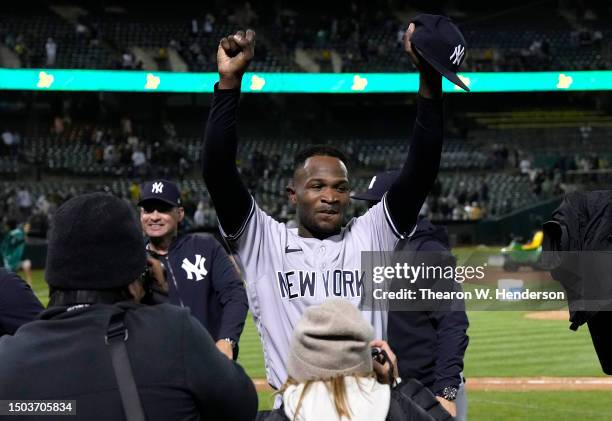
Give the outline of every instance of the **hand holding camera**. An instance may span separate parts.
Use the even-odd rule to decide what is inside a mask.
[[[169,287],[167,281],[166,270],[162,262],[148,251],[147,260],[147,266],[143,274],[142,279],[145,295],[142,301],[147,304],[157,304],[167,302],[167,299]]]
[[[380,340],[375,340],[370,343],[372,349],[373,367],[379,382],[392,385],[390,386],[396,385],[396,381],[399,377],[397,365],[397,358],[386,341]]]

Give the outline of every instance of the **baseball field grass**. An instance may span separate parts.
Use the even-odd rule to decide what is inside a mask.
[[[588,391],[566,390],[535,390],[526,391],[506,390],[469,390],[470,379],[489,377],[511,378],[520,377],[596,377],[603,376],[586,327],[574,332],[568,329],[569,323],[565,320],[536,320],[527,318],[524,311],[473,311],[468,313],[470,323],[469,334],[470,340],[465,359],[465,375],[467,379],[470,420],[598,420],[612,420],[612,390],[594,390]],[[265,373],[261,345],[254,323],[249,315],[240,343],[240,354],[239,361],[253,379],[265,379]],[[48,294],[42,271],[34,271],[33,288],[41,301],[46,304]],[[272,392],[263,391],[259,393],[260,409],[270,409],[272,401]],[[459,249],[456,253],[460,259],[471,254],[473,248]]]

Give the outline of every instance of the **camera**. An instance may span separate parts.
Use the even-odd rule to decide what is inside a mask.
[[[165,266],[157,254],[147,250],[147,255],[148,255],[146,268],[141,276],[141,280],[145,293],[145,294],[141,302],[153,305],[163,303],[168,301],[168,295],[167,272]]]
[[[386,364],[389,360],[387,353],[381,348],[377,347],[373,347],[371,350],[372,359],[382,365]]]

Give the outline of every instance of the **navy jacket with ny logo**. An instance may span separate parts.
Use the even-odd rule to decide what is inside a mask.
[[[237,342],[242,332],[248,309],[248,303],[244,285],[236,268],[219,242],[213,236],[198,234],[179,235],[171,244],[167,255],[158,255],[166,270],[167,281],[169,286],[169,303],[189,308],[191,313],[208,331],[215,341],[221,339],[230,338]]]

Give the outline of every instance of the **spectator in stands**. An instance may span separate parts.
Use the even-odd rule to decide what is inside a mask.
[[[140,186],[138,182],[134,181],[133,180],[130,184],[129,190],[130,194],[130,199],[133,204],[137,203],[140,198]]]
[[[14,49],[15,52],[18,56],[20,60],[23,67],[31,67],[30,54],[29,49],[22,34],[19,34],[16,39]]]
[[[20,326],[35,319],[38,314],[44,310],[43,306],[35,295],[30,286],[20,277],[4,268],[0,268],[0,337],[6,334],[13,335]]]
[[[283,405],[268,416],[267,421],[294,420],[314,421],[319,420],[333,421],[349,419],[357,421],[431,420],[435,413],[437,419],[450,419],[428,390],[416,381],[411,381],[410,386],[415,388],[411,395],[398,391],[404,388],[390,389],[398,377],[397,359],[385,341],[372,341],[373,329],[363,318],[357,309],[345,299],[331,298],[318,305],[307,308],[294,331],[287,365],[288,379],[279,391]],[[410,397],[418,393],[427,403],[428,411],[417,405]],[[385,355],[383,365],[380,359],[372,359],[372,347],[383,350]]]
[[[164,132],[168,139],[171,140],[176,138],[177,136],[177,132],[175,127],[173,123],[169,121],[164,121],[163,126]]]
[[[49,37],[46,42],[45,46],[46,56],[46,66],[48,67],[52,67],[55,65],[57,49],[57,45],[53,38]]]
[[[139,144],[139,138],[136,136],[132,134],[129,135],[127,135],[126,140],[127,146],[128,144],[131,149],[135,149],[138,148]]]
[[[10,130],[6,129],[2,132],[2,139],[3,145],[7,155],[13,155],[13,151],[14,137],[13,133]]]
[[[181,156],[179,160],[178,167],[178,180],[182,182],[190,169],[190,165],[187,159],[183,156]]]
[[[8,32],[8,33],[3,34],[4,36],[2,40],[6,47],[8,47],[10,49],[14,50],[15,44],[15,37],[13,33],[12,32]]]
[[[245,2],[243,7],[237,13],[236,19],[239,26],[244,27],[253,27],[258,18],[257,13],[253,9],[250,2]]]
[[[121,126],[121,132],[124,137],[132,136],[133,132],[133,127],[131,118],[127,116],[124,116],[121,120],[120,124]]]
[[[549,197],[552,193],[553,186],[551,178],[547,176],[542,182],[541,185],[541,191],[544,197]]]
[[[77,400],[76,418],[80,420],[112,420],[125,419],[130,403],[149,420],[200,419],[253,420],[257,410],[257,395],[253,384],[241,367],[218,352],[208,333],[185,310],[165,304],[145,306],[140,303],[146,291],[140,278],[147,261],[142,234],[131,207],[118,198],[103,192],[76,197],[58,209],[50,238],[45,276],[51,291],[49,309],[41,314],[39,319],[22,327],[13,335],[0,338],[0,396],[10,400],[47,399]],[[118,382],[123,376],[132,377],[140,400],[125,402],[125,412]],[[128,363],[115,364],[115,349],[126,352]]]
[[[202,53],[201,48],[199,43],[195,38],[191,44],[190,43],[189,50],[190,54],[191,52],[192,60],[195,61],[200,61],[199,58],[200,56],[204,57]]]
[[[14,131],[13,134],[13,156],[17,157],[16,156],[18,155],[21,144],[21,136],[19,132],[18,131]]]
[[[133,175],[137,175],[144,176],[146,172],[146,166],[147,162],[145,154],[141,148],[136,148],[132,154],[131,158],[133,169]]]
[[[470,220],[474,221],[479,220],[483,218],[483,210],[479,204],[478,202],[474,201],[471,205],[470,210],[469,217],[470,215]]]
[[[155,60],[158,66],[159,70],[167,70],[167,71],[171,70],[169,66],[170,66],[168,60],[169,56],[167,47],[160,47],[157,52],[157,55],[155,56]]]
[[[453,208],[452,213],[452,220],[456,221],[463,220],[464,218],[464,213],[461,207],[462,206],[457,205]]]
[[[457,196],[457,201],[460,205],[464,205],[466,202],[468,198],[468,191],[464,181],[459,182],[459,188]]]
[[[47,237],[47,232],[49,228],[49,221],[48,214],[36,209],[28,220],[27,225],[29,226],[28,237],[33,239],[34,237],[44,239]]]
[[[56,115],[53,119],[53,124],[51,128],[51,133],[57,135],[55,136],[60,136],[65,133],[64,132],[65,128],[64,121],[62,117]]]
[[[33,204],[33,200],[30,191],[25,188],[25,186],[20,186],[16,194],[16,201],[19,209],[20,215],[21,220],[24,221],[28,218],[32,210]]]
[[[87,38],[89,30],[88,29],[86,25],[85,25],[79,18],[75,24],[75,32],[77,36],[79,39],[83,39]]]
[[[483,180],[480,187],[479,192],[479,196],[478,201],[483,202],[488,202],[489,198],[489,191],[488,184]]]
[[[98,144],[94,146],[93,151],[94,159],[97,164],[99,164],[103,163],[104,159],[104,147],[100,144]]]
[[[142,67],[142,63],[141,62],[136,60],[135,55],[128,51],[125,51],[122,55],[121,64],[121,68],[125,70],[136,70]]]
[[[520,162],[519,167],[522,174],[524,174],[529,175],[532,171],[531,165],[531,161],[526,157],[523,157]]]
[[[104,133],[102,129],[98,128],[97,128],[92,132],[91,137],[91,143],[92,143],[96,145],[102,144],[104,139]]]
[[[112,143],[107,145],[106,145],[104,149],[103,158],[105,164],[111,166],[115,164],[117,160],[117,156],[115,147]]]
[[[205,34],[209,34],[213,32],[214,28],[215,18],[211,13],[206,13],[203,25],[203,31]]]
[[[44,194],[41,194],[37,199],[36,201],[35,208],[37,212],[40,212],[46,215],[48,215],[51,208],[51,205]]]
[[[200,201],[198,204],[196,212],[194,214],[194,218],[193,216],[195,227],[197,228],[201,228],[205,226],[206,222],[205,205],[204,201]]]

